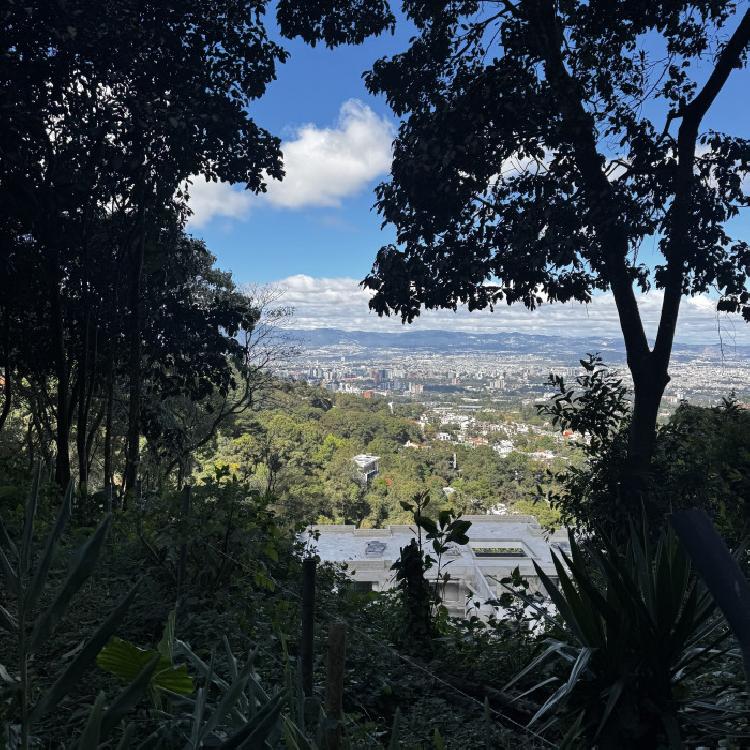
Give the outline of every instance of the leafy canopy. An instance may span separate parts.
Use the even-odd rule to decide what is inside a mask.
[[[396,228],[397,244],[382,247],[365,285],[376,292],[370,305],[381,314],[399,313],[405,322],[417,316],[421,307],[453,307],[466,302],[471,310],[520,301],[531,309],[543,302],[589,301],[595,291],[612,287],[620,307],[633,307],[632,287],[671,287],[679,296],[719,288],[722,308],[750,314],[745,286],[750,265],[750,246],[729,236],[724,223],[749,204],[745,177],[750,169],[750,140],[710,130],[698,134],[701,120],[734,66],[743,66],[750,32],[750,13],[740,20],[736,2],[573,1],[521,0],[514,2],[412,2],[403,5],[417,31],[406,52],[378,61],[366,77],[370,92],[384,95],[402,122],[395,145],[392,180],[378,187],[378,210]],[[645,238],[654,237],[662,259],[651,269],[637,257]]]

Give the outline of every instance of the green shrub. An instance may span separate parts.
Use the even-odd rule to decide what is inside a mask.
[[[57,519],[50,531],[44,548],[38,553],[34,546],[35,521],[39,504],[40,474],[38,470],[25,507],[22,537],[19,544],[14,543],[0,520],[0,564],[6,589],[15,604],[14,611],[0,607],[0,627],[9,632],[16,643],[17,676],[8,674],[9,690],[13,697],[13,712],[17,720],[9,722],[6,734],[23,750],[29,747],[35,725],[44,717],[52,712],[93,663],[98,653],[120,624],[136,592],[136,587],[132,588],[61,672],[50,687],[37,697],[34,685],[34,669],[48,670],[50,666],[34,662],[34,656],[64,619],[74,597],[94,571],[111,522],[110,516],[106,516],[85,542],[71,557],[69,574],[53,596],[43,597],[62,536],[70,516],[73,487],[69,487],[62,499]],[[103,695],[98,698],[85,735],[89,741],[95,736],[97,742],[117,726],[122,714],[122,706],[131,704],[140,697],[143,685],[137,678],[105,710]],[[148,663],[143,671],[154,668]]]
[[[561,622],[549,641],[547,650],[530,664],[512,682],[539,669],[546,660],[555,659],[568,666],[567,678],[540,708],[532,720],[535,725],[560,723],[572,727],[571,736],[584,738],[589,745],[604,748],[638,747],[642,748],[681,747],[686,729],[699,727],[704,720],[703,730],[731,734],[735,713],[721,709],[705,695],[696,700],[689,689],[690,679],[720,653],[728,632],[722,620],[714,615],[713,600],[692,571],[690,563],[672,530],[664,531],[654,545],[647,530],[631,528],[630,539],[624,551],[605,541],[603,548],[589,547],[585,554],[571,533],[570,542],[571,555],[553,556],[560,584],[555,584],[536,563],[536,571],[558,610]]]

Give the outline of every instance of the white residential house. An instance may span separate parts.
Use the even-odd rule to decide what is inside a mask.
[[[514,448],[514,443],[510,440],[502,440],[492,446],[493,450],[498,453],[502,458],[508,455],[513,452]]]

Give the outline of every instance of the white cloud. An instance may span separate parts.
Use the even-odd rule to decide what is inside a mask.
[[[283,181],[270,183],[264,199],[277,206],[292,208],[307,206],[336,206],[344,198],[360,191],[376,178],[388,172],[391,164],[391,146],[394,133],[391,122],[379,116],[359,100],[351,99],[342,104],[336,124],[331,128],[321,128],[311,123],[298,128],[293,138],[281,144],[286,175]]]
[[[189,188],[190,204],[193,214],[190,218],[190,228],[199,228],[203,226],[215,217],[223,217],[233,219],[240,219],[246,216],[250,208],[253,198],[251,193],[243,189],[219,182],[207,182],[203,176],[196,176],[192,177],[193,184]]]
[[[357,194],[390,169],[394,128],[391,121],[378,115],[360,100],[350,99],[342,104],[335,124],[331,127],[321,127],[311,122],[295,129],[291,138],[281,143],[285,174],[283,181],[269,180],[267,192],[256,197],[241,188],[223,183],[206,183],[204,177],[196,176],[190,192],[190,205],[193,211],[190,223],[192,227],[201,227],[216,216],[237,219],[245,217],[253,205],[264,203],[287,209],[294,209],[312,206],[323,207],[337,207],[344,198]]]
[[[447,310],[426,311],[410,326],[416,329],[464,331],[468,333],[516,332],[554,336],[621,337],[617,311],[611,293],[597,294],[590,305],[572,303],[543,305],[531,312],[521,305],[508,306],[501,304],[492,313],[488,310],[470,312],[464,307],[455,312]],[[276,282],[285,292],[282,302],[296,309],[291,327],[302,329],[329,327],[350,330],[397,332],[405,330],[398,318],[380,318],[368,308],[369,292],[360,287],[358,281],[352,278],[316,278],[305,275],[294,275]],[[705,295],[683,300],[677,334],[677,341],[698,344],[717,344],[720,340],[715,302]],[[663,296],[660,291],[639,295],[639,305],[650,339],[655,334]],[[720,319],[724,342],[750,345],[750,327],[737,316],[722,315]]]

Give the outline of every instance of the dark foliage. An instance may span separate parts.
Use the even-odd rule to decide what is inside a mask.
[[[741,714],[730,708],[723,713],[718,706],[707,707],[702,696],[687,688],[687,677],[721,656],[728,636],[725,623],[713,615],[714,605],[710,595],[694,574],[688,558],[671,529],[661,534],[656,543],[650,542],[650,530],[631,527],[627,544],[623,549],[606,540],[601,547],[590,545],[585,552],[571,534],[569,555],[554,558],[559,581],[557,585],[535,564],[536,570],[558,611],[564,628],[552,631],[548,649],[524,671],[536,668],[545,660],[554,657],[571,665],[568,679],[549,697],[534,717],[535,723],[551,712],[569,716],[569,741],[585,741],[587,745],[613,749],[625,746],[680,748],[687,735],[709,736],[715,726],[721,734],[735,729],[741,737],[748,730],[744,722],[736,723]]]
[[[417,30],[405,52],[377,62],[365,78],[372,93],[383,94],[402,121],[395,146],[391,180],[378,187],[378,210],[396,230],[397,243],[383,247],[364,285],[375,292],[370,305],[380,314],[395,314],[410,322],[426,307],[479,309],[520,302],[530,308],[549,302],[590,301],[594,293],[610,288],[615,300],[635,387],[622,495],[636,508],[643,501],[660,399],[667,383],[670,355],[682,296],[720,289],[719,309],[750,312],[747,289],[750,248],[744,240],[730,238],[724,225],[750,203],[743,182],[750,163],[750,141],[735,135],[701,130],[701,124],[734,68],[745,66],[750,33],[750,13],[734,2],[562,2],[527,0],[486,5],[474,2],[409,2],[404,11]],[[647,342],[635,290],[664,289],[660,322],[653,348]],[[655,237],[664,260],[651,270],[637,253],[646,237]],[[699,67],[708,55],[714,59],[707,79]]]

